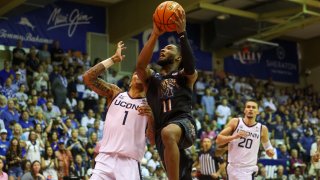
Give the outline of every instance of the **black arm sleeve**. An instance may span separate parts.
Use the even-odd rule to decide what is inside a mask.
[[[179,34],[181,49],[182,64],[184,69],[184,72],[188,75],[192,75],[195,71],[195,59],[193,55],[191,47],[187,37],[187,33],[185,32]]]

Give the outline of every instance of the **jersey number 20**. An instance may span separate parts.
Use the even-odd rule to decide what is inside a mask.
[[[252,145],[253,141],[253,140],[248,138],[248,139],[242,137],[240,138],[241,142],[237,145],[240,147],[250,149]]]

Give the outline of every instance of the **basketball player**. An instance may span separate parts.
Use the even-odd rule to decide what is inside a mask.
[[[252,100],[248,100],[245,105],[244,114],[244,118],[235,118],[231,119],[227,126],[221,132],[217,137],[216,141],[217,145],[221,146],[228,143],[228,158],[227,171],[228,179],[232,180],[253,179],[254,175],[258,170],[257,162],[260,143],[260,140],[266,152],[269,157],[273,157],[274,153],[273,148],[270,142],[268,135],[268,131],[267,127],[261,124],[256,122],[256,117],[259,112],[257,102]]]
[[[186,20],[184,11],[180,10],[175,11],[177,32],[180,40],[181,51],[177,45],[170,44],[161,49],[158,63],[161,67],[160,74],[147,67],[148,63],[150,62],[155,44],[158,38],[164,31],[160,29],[154,24],[152,34],[144,46],[138,58],[137,69],[138,76],[145,84],[147,91],[147,97],[148,103],[152,110],[155,119],[156,145],[167,173],[169,180],[187,179],[191,179],[191,171],[192,161],[186,154],[184,149],[189,147],[194,143],[195,137],[195,122],[190,113],[191,112],[192,96],[193,86],[197,78],[197,72],[195,69],[195,60],[187,37],[186,28]],[[182,65],[182,69],[178,68]]]
[[[115,63],[121,62],[125,56],[121,55],[121,51],[125,48],[123,42],[118,42],[116,53],[111,57],[101,62],[88,70],[84,75],[84,83],[101,96],[105,96],[107,100],[108,111],[106,116],[102,140],[98,143],[100,143],[99,153],[95,159],[96,163],[91,180],[112,180],[117,179],[121,180],[130,179],[136,180],[141,179],[139,163],[143,156],[145,151],[145,132],[148,122],[152,122],[152,117],[151,110],[146,104],[145,94],[143,85],[136,73],[133,74],[130,86],[130,90],[127,92],[123,92],[118,86],[105,82],[97,76],[104,74],[103,73],[111,66]],[[148,135],[151,131],[151,126],[148,126]]]

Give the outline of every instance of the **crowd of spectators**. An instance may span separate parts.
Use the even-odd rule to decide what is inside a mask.
[[[12,60],[5,60],[0,75],[0,157],[4,163],[3,171],[8,173],[9,178],[36,175],[33,171],[39,171],[36,166],[40,163],[40,172],[48,179],[87,179],[94,164],[94,149],[98,141],[102,138],[106,106],[106,101],[104,97],[100,97],[84,85],[82,79],[83,73],[99,60],[92,62],[88,54],[81,53],[71,50],[67,52],[60,48],[58,40],[49,47],[46,43],[38,50],[32,46],[27,54],[23,48],[23,42],[19,40],[12,52]],[[202,72],[199,76],[194,88],[194,94],[193,115],[196,119],[198,140],[195,145],[188,149],[195,162],[192,175],[196,179],[201,170],[198,155],[201,149],[201,140],[208,137],[213,143],[214,149],[214,139],[231,117],[241,116],[244,108],[244,102],[248,99],[256,99],[259,103],[259,112],[258,121],[269,128],[271,140],[276,152],[274,159],[284,159],[289,163],[281,168],[291,176],[314,177],[319,170],[319,163],[313,161],[313,155],[320,150],[319,125],[320,112],[319,105],[319,94],[313,90],[313,86],[301,87],[275,85],[271,79],[267,82],[251,78],[242,78],[224,74],[206,73]],[[141,169],[144,179],[166,179],[157,150],[147,144],[145,157],[141,160]],[[121,88],[128,91],[130,76],[119,77],[116,71],[110,70],[108,74],[106,81],[117,84]],[[259,177],[263,179],[265,172],[264,165],[260,164]],[[259,154],[259,158],[266,158],[262,149]],[[225,177],[225,173],[221,173],[221,178]]]

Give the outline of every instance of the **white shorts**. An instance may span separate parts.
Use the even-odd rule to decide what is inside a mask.
[[[92,172],[92,177],[91,175],[90,180],[139,180],[141,179],[140,168],[138,161],[134,159],[128,157],[120,156],[116,154],[109,154],[99,153],[97,157],[95,159],[96,163],[94,168]]]
[[[235,167],[229,164],[227,166],[227,172],[228,180],[252,180],[254,179],[254,175],[258,172],[258,168],[257,166],[245,167]]]

